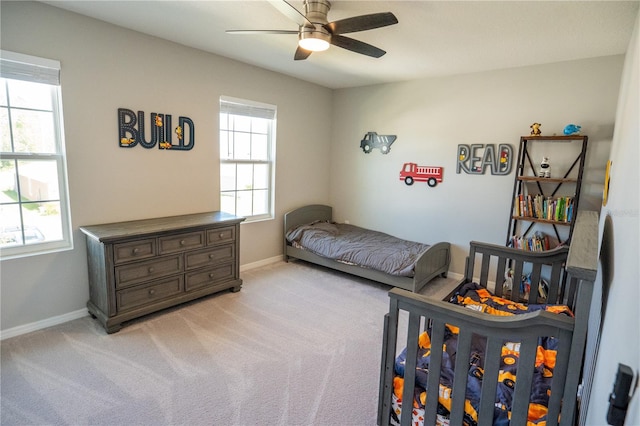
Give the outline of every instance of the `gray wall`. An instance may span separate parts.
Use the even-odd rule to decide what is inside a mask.
[[[612,390],[619,362],[632,368],[636,375],[640,372],[640,321],[638,313],[639,290],[640,216],[639,202],[640,190],[640,175],[638,168],[640,137],[640,13],[637,18],[634,33],[627,52],[620,91],[614,136],[609,158],[612,162],[608,202],[601,210],[600,225],[601,263],[598,275],[599,283],[609,292],[604,318],[601,341],[586,424],[604,424],[608,407],[608,397]],[[637,391],[631,403],[625,425],[640,425],[640,403]]]
[[[612,138],[623,56],[611,56],[586,60],[421,80],[336,91],[333,106],[333,128],[331,158],[331,200],[338,218],[425,243],[448,240],[453,246],[452,271],[461,274],[469,240],[476,240],[502,244],[506,242],[515,167],[509,176],[460,174],[456,173],[457,144],[512,144],[516,157],[520,135],[529,135],[531,122],[540,122],[543,135],[561,134],[567,123],[581,124],[590,139],[582,191],[581,208],[599,210],[606,162]],[[444,167],[444,181],[433,189],[422,182],[407,186],[397,178],[404,162]],[[377,150],[365,155],[359,148],[359,141],[366,131],[399,135],[388,154],[383,155]],[[567,147],[561,143],[550,147],[552,173],[568,161],[563,154]]]
[[[84,238],[77,228],[84,225],[215,210],[219,208],[218,105],[220,94],[278,105],[276,188],[276,220],[241,225],[241,261],[243,265],[281,255],[282,213],[300,205],[312,202],[328,202],[329,186],[328,167],[332,93],[329,89],[127,30],[39,3],[1,1],[1,49],[60,60],[70,195],[75,248],[71,251],[14,260],[2,261],[1,312],[1,329],[5,330],[81,310],[89,299]],[[118,147],[117,111],[119,107],[144,111],[191,117],[195,125],[195,147],[189,151],[146,150],[141,147],[126,149]],[[315,101],[299,109],[302,91]],[[298,179],[301,174],[310,178]]]

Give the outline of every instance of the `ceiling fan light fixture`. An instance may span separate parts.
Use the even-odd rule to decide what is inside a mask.
[[[304,49],[315,52],[327,50],[331,44],[327,41],[322,39],[316,38],[304,38],[299,40],[299,46]]]
[[[330,45],[331,36],[325,29],[320,26],[316,27],[317,28],[305,27],[301,28],[299,35],[299,46],[303,49],[315,52],[327,50]]]

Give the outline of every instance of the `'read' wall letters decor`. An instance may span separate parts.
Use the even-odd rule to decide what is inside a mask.
[[[507,144],[498,144],[497,153],[495,144],[473,144],[469,145],[463,144],[458,144],[456,173],[460,174],[463,171],[468,174],[484,174],[487,167],[491,167],[491,174],[496,175],[506,175],[510,174],[512,167],[512,159],[513,149],[511,145]]]
[[[195,129],[193,121],[190,118],[181,116],[178,119],[178,126],[172,129],[172,116],[168,114],[150,113],[149,129],[148,134],[145,128],[146,124],[144,111],[138,111],[137,115],[131,110],[123,108],[118,108],[119,146],[125,148],[131,148],[137,145],[150,149],[158,145],[158,149],[185,150],[191,150],[195,143]]]

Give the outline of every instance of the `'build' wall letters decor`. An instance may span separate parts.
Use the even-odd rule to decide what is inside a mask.
[[[507,175],[511,172],[512,164],[512,157],[513,149],[511,145],[507,144],[498,144],[498,153],[496,156],[496,151],[495,144],[474,144],[468,145],[459,143],[458,147],[456,173],[460,174],[463,171],[468,174],[484,174],[489,165],[492,175]]]
[[[118,112],[119,140],[119,147],[131,148],[139,144],[143,147],[149,149],[154,148],[157,144],[159,149],[186,150],[191,150],[195,143],[195,129],[193,121],[189,118],[180,116],[178,119],[178,126],[172,130],[172,116],[168,114],[150,113],[150,137],[149,141],[145,132],[145,116],[143,111],[138,111],[137,115],[131,110],[119,107]],[[173,142],[173,132],[176,136],[176,143]]]

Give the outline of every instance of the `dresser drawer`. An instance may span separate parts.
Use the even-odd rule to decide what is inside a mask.
[[[213,266],[222,263],[232,261],[235,255],[235,246],[232,244],[228,244],[222,246],[190,252],[185,254],[185,269],[190,270],[207,266]]]
[[[185,291],[190,291],[195,290],[216,284],[234,278],[235,263],[229,263],[201,271],[186,273]]]
[[[207,245],[212,245],[225,243],[235,241],[235,227],[221,227],[219,228],[209,229],[206,231],[207,237]]]
[[[198,248],[206,246],[205,245],[204,237],[205,238],[204,232],[192,232],[188,233],[184,233],[161,237],[158,239],[159,243],[159,254],[161,255],[184,251],[185,250]]]
[[[150,239],[138,240],[129,242],[117,243],[113,245],[114,257],[114,263],[119,264],[131,261],[143,259],[152,257],[156,255],[156,240],[152,238]]]
[[[146,281],[166,276],[183,272],[183,258],[181,253],[180,255],[160,257],[150,260],[115,267],[115,274],[116,288],[122,288]]]
[[[129,310],[151,304],[170,298],[183,292],[183,276],[179,275],[171,278],[122,290],[116,291],[116,302],[118,311],[120,312]]]

